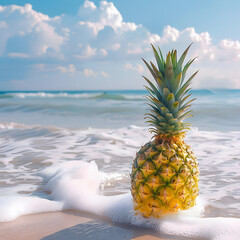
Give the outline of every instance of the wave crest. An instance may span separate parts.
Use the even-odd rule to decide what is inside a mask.
[[[101,99],[122,100],[143,100],[143,96],[140,94],[129,94],[119,93],[97,92],[91,92],[93,93],[87,92],[78,93],[66,92],[19,92],[16,92],[12,93],[0,93],[0,98],[51,98],[80,98],[85,99],[83,98],[90,99]]]

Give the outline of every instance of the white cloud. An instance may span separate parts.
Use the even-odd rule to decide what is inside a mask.
[[[82,59],[90,58],[96,55],[97,48],[96,50],[96,48],[92,48],[88,43],[86,46],[82,46],[82,44],[77,45],[79,46],[81,50],[80,55],[74,55],[74,57]]]
[[[239,50],[240,48],[240,42],[238,41],[234,41],[227,39],[225,39],[221,41],[220,44],[221,47],[227,49],[234,49]]]
[[[100,54],[101,52],[102,56],[107,56],[107,50],[102,48],[101,50],[100,48]]]
[[[139,54],[143,52],[143,50],[139,47],[135,47],[137,48],[129,49],[127,50],[127,54]]]
[[[104,77],[109,77],[109,74],[103,71],[100,71],[100,74]]]
[[[227,87],[232,88],[240,87],[240,71],[239,67],[240,61],[240,40],[223,39],[218,42],[214,42],[209,32],[196,32],[195,28],[191,27],[181,30],[177,29],[172,26],[166,26],[159,33],[153,33],[144,27],[133,22],[126,22],[112,2],[102,1],[97,5],[90,1],[85,1],[80,7],[77,16],[60,15],[52,18],[45,14],[33,10],[30,4],[23,6],[12,5],[8,6],[0,6],[0,57],[15,61],[22,58],[22,72],[31,73],[32,69],[31,64],[49,66],[42,68],[35,68],[34,73],[39,79],[47,68],[47,73],[51,73],[51,79],[58,79],[52,75],[58,73],[62,77],[70,74],[77,78],[77,73],[84,77],[103,78],[109,84],[109,79],[104,78],[111,76],[118,76],[111,80],[123,84],[129,84],[128,77],[136,79],[131,82],[137,88],[141,86],[137,77],[147,68],[141,63],[140,56],[149,61],[153,59],[150,43],[160,46],[164,54],[174,48],[178,49],[178,56],[192,41],[194,43],[189,54],[190,58],[198,56],[196,62],[192,67],[192,71],[200,69],[198,76],[193,83],[193,87]],[[14,77],[6,71],[4,78],[17,80],[17,71]],[[132,71],[122,71],[123,68]],[[25,66],[24,61],[29,61]],[[41,73],[38,77],[37,70]],[[21,74],[25,77],[29,74]]]
[[[94,35],[97,35],[99,31],[103,30],[104,29],[104,25],[98,22],[89,22],[79,21],[78,23],[81,28],[81,26],[85,27],[93,32]]]
[[[84,69],[83,72],[86,77],[96,77],[97,76],[97,72],[96,74],[92,69]]]
[[[57,34],[52,24],[55,21],[48,16],[44,14],[37,12],[33,10],[31,4],[26,4],[24,7],[13,5],[1,7],[0,16],[0,32],[1,36],[0,49],[0,56],[3,56],[7,51],[12,52],[19,52],[19,49],[15,48],[24,48],[25,52],[21,52],[30,56],[40,56],[47,53],[50,48],[53,51],[59,52],[61,46],[63,42],[63,37]],[[11,40],[14,38],[15,42]]]
[[[86,0],[83,5],[84,8],[89,8],[93,10],[96,9],[96,6],[93,2]]]
[[[29,58],[29,55],[28,55],[24,53],[8,53],[8,56],[14,58]]]
[[[58,70],[63,73],[74,73],[76,70],[75,66],[73,64],[69,64],[67,67],[63,66],[58,66],[57,69]]]
[[[116,33],[127,31],[135,31],[138,27],[135,23],[125,22],[124,22],[122,17],[120,13],[116,8],[112,2],[102,1],[101,0],[100,5],[98,9],[93,3],[89,1],[85,1],[85,3],[80,7],[79,12],[79,16],[82,17],[83,15],[83,21],[79,21],[79,24],[88,28],[92,30],[95,35],[97,35],[99,31],[103,30],[104,28],[108,26],[112,28]],[[88,13],[86,17],[86,12]]]
[[[2,37],[0,45],[0,55],[7,56],[11,53],[20,52],[27,55],[31,58],[45,57],[49,57],[61,59],[71,59],[73,56],[80,60],[105,57],[122,59],[128,55],[138,55],[149,49],[149,39],[155,42],[161,38],[157,34],[152,34],[142,26],[131,22],[125,22],[120,13],[112,2],[101,1],[98,7],[94,3],[86,0],[80,8],[78,15],[74,17],[69,17],[65,15],[58,17],[51,18],[45,14],[34,11],[31,5],[27,4],[23,7],[14,5],[2,7],[0,13],[0,33]]]
[[[144,69],[142,65],[141,64],[137,64],[135,67],[130,63],[128,61],[125,65],[125,69],[128,70],[133,70],[140,74],[142,74],[144,71]]]
[[[116,51],[120,48],[121,48],[121,44],[119,43],[115,43],[111,45],[110,49]]]
[[[94,70],[90,68],[86,68],[82,70],[80,70],[73,64],[68,64],[70,65],[63,66],[61,65],[56,67],[56,70],[61,73],[64,74],[69,74],[70,76],[74,76],[74,74],[78,74],[75,76],[83,76],[81,75],[88,77],[94,77],[94,78],[98,76],[102,76],[102,77],[106,78],[110,76],[109,74],[102,70],[98,71],[94,71]],[[39,64],[35,65],[35,68],[44,69],[46,66],[42,64]]]

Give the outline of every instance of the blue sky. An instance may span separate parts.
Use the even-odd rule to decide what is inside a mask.
[[[34,0],[25,1],[21,0],[0,0],[0,78],[1,90],[56,90],[135,89],[142,89],[144,82],[140,75],[150,76],[142,63],[141,56],[148,60],[153,59],[149,43],[160,46],[165,53],[173,48],[179,49],[180,54],[189,43],[194,42],[189,57],[199,56],[192,68],[192,72],[201,69],[193,84],[193,88],[240,88],[240,43],[239,18],[240,1],[230,1],[189,0],[179,1],[175,0],[163,1],[157,0],[145,1],[141,0],[101,1],[90,1],[64,0],[60,1]]]

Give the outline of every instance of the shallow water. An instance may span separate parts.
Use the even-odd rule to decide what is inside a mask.
[[[142,91],[128,91],[124,92],[69,92],[61,93],[57,92],[45,93],[0,93],[0,199],[2,210],[0,216],[1,221],[10,220],[26,213],[66,209],[66,205],[71,208],[82,209],[77,203],[66,199],[63,189],[72,189],[69,195],[83,192],[76,168],[83,174],[80,166],[82,162],[95,162],[98,169],[88,182],[94,189],[98,189],[100,195],[110,196],[129,193],[131,163],[138,149],[151,138],[143,119],[146,106]],[[205,210],[202,214],[202,218],[231,217],[239,219],[240,205],[240,179],[239,175],[240,165],[240,91],[227,90],[211,92],[205,91],[193,91],[193,96],[198,98],[194,104],[195,117],[191,119],[192,129],[187,135],[186,142],[191,145],[199,160],[200,174],[200,199],[205,202]],[[26,196],[30,202],[29,206],[21,206],[21,211],[16,210],[21,202]],[[59,189],[59,182],[69,185]],[[92,173],[90,169],[86,176],[87,180]],[[54,194],[54,188],[59,190]],[[81,199],[81,194],[75,197]],[[84,200],[79,200],[84,205]],[[34,196],[36,200],[30,200]],[[64,208],[62,202],[66,202]],[[85,196],[89,196],[87,191]]]

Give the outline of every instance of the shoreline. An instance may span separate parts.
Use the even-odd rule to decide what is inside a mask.
[[[110,240],[114,239],[119,240],[123,239],[126,240],[134,239],[139,240],[170,240],[170,238],[159,237],[159,233],[149,229],[140,228],[117,224],[112,223],[111,220],[105,217],[101,217],[85,213],[79,211],[67,210],[68,211],[56,212],[52,212],[24,215],[12,221],[0,223],[0,236],[4,237],[3,240],[34,240],[39,239],[48,240],[59,239],[57,240],[66,239],[74,240],[75,239],[88,240],[92,239],[97,240],[103,239],[106,240]]]

